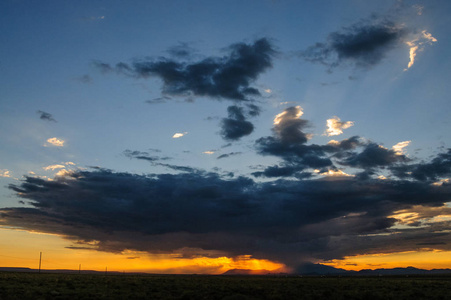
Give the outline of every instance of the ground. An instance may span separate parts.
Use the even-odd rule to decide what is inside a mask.
[[[0,277],[0,299],[142,299],[290,299],[416,299],[451,299],[451,276],[419,276],[401,277],[397,276],[373,277],[346,277],[254,276],[216,276],[194,275],[116,275],[23,273],[1,272]]]

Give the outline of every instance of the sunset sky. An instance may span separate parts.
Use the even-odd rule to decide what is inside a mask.
[[[40,251],[43,269],[77,269],[154,272],[219,274],[231,269],[242,269],[296,272],[304,263],[319,263],[350,270],[415,266],[422,269],[451,268],[451,56],[451,1],[351,0],[325,1],[245,0],[233,1],[49,1],[1,0],[0,8],[0,267],[38,267]]]

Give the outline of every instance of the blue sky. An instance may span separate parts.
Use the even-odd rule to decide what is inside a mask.
[[[51,199],[78,202],[71,196],[67,198],[42,182],[60,182],[78,192],[83,178],[94,176],[110,178],[110,183],[125,177],[130,180],[158,177],[155,186],[162,184],[164,175],[171,176],[171,184],[193,180],[200,192],[209,188],[202,185],[213,181],[225,202],[242,197],[253,188],[259,194],[271,185],[294,191],[280,202],[303,201],[304,193],[326,182],[342,182],[342,189],[357,193],[355,183],[369,189],[377,185],[374,194],[360,198],[393,201],[396,186],[412,184],[411,190],[420,189],[417,199],[387,206],[381,213],[376,206],[344,209],[340,215],[356,217],[359,224],[378,218],[375,228],[363,228],[359,236],[393,232],[404,220],[392,216],[402,210],[419,210],[415,223],[404,223],[418,232],[419,243],[431,243],[444,252],[450,246],[442,240],[425,241],[424,228],[438,226],[428,210],[431,206],[444,208],[434,216],[446,216],[441,226],[449,229],[448,210],[451,193],[447,181],[451,174],[449,157],[451,104],[449,100],[451,71],[449,48],[451,3],[443,1],[133,1],[8,1],[1,2],[0,65],[0,206],[11,215],[27,215],[20,207],[28,207],[41,216],[50,213],[42,208],[44,197],[35,193],[38,188]],[[207,242],[211,235],[226,236],[235,232],[235,226],[212,226],[212,231],[185,228],[177,223],[152,221],[150,227],[167,228],[161,232],[144,231],[154,238],[162,234],[186,232],[198,238],[199,242],[184,247],[222,252],[229,256],[248,255],[296,265],[295,254],[308,251],[298,245],[302,238],[291,236],[294,241],[285,261],[281,260],[280,240],[271,236],[261,242],[263,249],[241,249]],[[248,216],[251,226],[233,218],[229,220],[243,226],[242,239],[254,238],[270,227],[295,233],[315,231],[317,240],[310,260],[315,261],[379,251],[393,252],[419,249],[407,244],[401,249],[366,248],[363,241],[357,248],[362,251],[331,250],[317,245],[335,239],[340,235],[319,233],[322,222],[336,222],[338,216],[325,209],[322,217],[290,226],[262,222],[263,213],[257,217]],[[6,216],[0,225],[55,234],[55,228],[15,222]],[[67,240],[103,240],[100,235],[74,235],[73,229],[85,224],[80,220],[72,227],[58,230]],[[122,245],[118,250],[131,249],[153,252],[151,248],[114,234],[108,238]],[[207,202],[193,205],[191,218],[201,218],[209,213]],[[75,216],[59,210],[61,202],[45,204],[60,217],[58,224]],[[93,186],[91,192],[107,202],[112,195]],[[336,136],[326,134],[327,120],[335,119]],[[120,229],[138,233],[143,225],[131,223]],[[183,200],[173,195],[166,200],[176,204]],[[343,227],[342,237],[357,234]],[[207,218],[198,225],[208,227],[213,220]],[[165,215],[171,207],[159,207],[159,214]],[[346,148],[341,141],[354,141],[352,148]],[[183,247],[178,244],[172,248],[158,251],[177,251]],[[110,220],[104,222],[93,227],[108,228]],[[241,180],[250,180],[253,186],[245,188]],[[124,194],[122,201],[139,201]],[[94,216],[98,211],[87,208],[85,213]],[[114,251],[106,245],[100,245],[102,251]],[[390,184],[391,194],[381,187]],[[214,66],[214,74],[204,70]],[[267,175],[276,170],[280,176]],[[201,87],[197,75],[205,81]],[[280,123],[273,122],[280,113]],[[330,192],[338,193],[334,184]]]

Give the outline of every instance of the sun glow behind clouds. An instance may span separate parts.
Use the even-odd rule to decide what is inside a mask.
[[[111,271],[135,271],[172,274],[221,274],[231,269],[247,269],[256,271],[261,270],[271,271],[282,270],[286,267],[282,264],[263,259],[257,259],[244,255],[233,258],[224,256],[215,258],[207,257],[184,258],[177,254],[150,255],[144,252],[127,250],[119,254],[109,253],[86,249],[82,247],[75,247],[62,237],[55,234],[47,234],[18,230],[13,230],[0,227],[0,247],[5,251],[1,252],[10,254],[1,256],[2,267],[25,267],[37,269],[39,260],[39,252],[43,252],[42,263],[42,269],[67,269],[78,270],[78,266],[82,264],[82,270],[91,270],[104,271],[106,267]],[[21,247],[16,245],[29,245],[29,247]]]
[[[280,124],[281,121],[287,118],[287,116],[286,116],[289,112],[285,110],[281,113],[280,113],[275,116],[273,124],[276,125]],[[296,106],[297,112],[293,119],[299,119],[304,113],[301,106]]]

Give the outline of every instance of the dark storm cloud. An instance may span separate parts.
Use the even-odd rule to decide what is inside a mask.
[[[52,114],[39,110],[38,109],[37,114],[41,115],[40,116],[40,119],[43,120],[57,122],[53,117]]]
[[[222,57],[211,57],[195,62],[185,62],[163,57],[138,61],[131,64],[119,63],[114,67],[108,64],[94,61],[94,65],[104,73],[114,71],[138,78],[147,78],[153,76],[159,77],[163,82],[163,93],[169,95],[188,96],[186,95],[205,96],[242,101],[249,100],[253,97],[261,95],[259,91],[250,85],[262,73],[272,66],[272,61],[275,51],[268,39],[262,38],[251,44],[239,43],[231,45],[228,49],[229,54]],[[174,51],[183,54],[180,50]]]
[[[257,140],[255,145],[259,154],[266,155],[271,155],[281,157],[284,161],[296,164],[300,167],[305,168],[312,168],[319,169],[332,166],[332,162],[324,150],[322,146],[313,144],[311,145],[307,145],[296,143],[284,143],[273,137],[265,137]]]
[[[283,166],[273,165],[275,166],[270,166],[265,168],[264,171],[253,172],[252,175],[256,177],[289,177],[294,176],[305,169],[304,168],[303,166]],[[310,175],[306,177],[310,177],[312,175],[308,174]]]
[[[228,118],[223,118],[221,122],[221,136],[226,140],[233,141],[238,140],[244,136],[248,135],[252,133],[254,129],[254,127],[252,123],[246,120],[245,113],[242,107],[234,106],[228,106]]]
[[[394,150],[388,149],[379,145],[375,143],[369,143],[362,151],[358,153],[354,152],[350,152],[346,153],[344,158],[338,161],[340,164],[358,168],[369,169],[377,167],[384,167],[393,166],[398,163],[404,163],[410,161],[405,155],[401,154],[397,154]]]
[[[434,181],[442,177],[451,177],[451,148],[444,153],[440,153],[429,162],[425,162],[416,164],[396,166],[391,167],[391,171],[397,176],[401,178],[411,178],[422,181]]]
[[[368,68],[377,64],[384,58],[387,52],[401,42],[401,38],[405,35],[406,31],[398,25],[389,21],[384,20],[375,22],[361,22],[336,32],[330,33],[325,43],[317,43],[301,53],[300,56],[309,61],[323,64],[327,66],[331,69],[344,64],[352,64],[358,67]]]
[[[391,235],[395,219],[390,217],[394,212],[411,207],[440,207],[451,197],[451,185],[435,186],[418,181],[374,180],[365,183],[351,178],[344,180],[306,180],[292,181],[280,180],[258,184],[249,178],[239,177],[225,179],[215,173],[199,172],[141,175],[126,173],[116,173],[102,168],[91,171],[77,171],[65,176],[58,176],[52,181],[27,176],[20,184],[8,186],[20,197],[29,201],[31,207],[5,208],[1,210],[0,224],[37,231],[63,235],[72,240],[79,246],[88,246],[91,241],[98,241],[93,248],[103,251],[119,252],[127,249],[160,253],[172,253],[182,249],[191,249],[192,254],[212,252],[232,256],[245,254],[260,258],[274,259],[294,266],[307,256],[313,259],[325,259],[338,258],[348,255],[382,251],[402,251],[418,249],[420,243],[434,243],[437,249],[449,249],[449,222],[433,223],[424,228],[412,227],[406,230],[396,229],[397,234]]]

